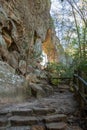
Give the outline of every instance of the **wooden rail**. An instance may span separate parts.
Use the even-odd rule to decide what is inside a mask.
[[[82,108],[86,107],[87,103],[87,82],[82,78],[81,73],[82,72],[78,73],[75,73],[73,77],[73,84],[75,92],[76,97],[78,100],[81,108],[84,107]]]

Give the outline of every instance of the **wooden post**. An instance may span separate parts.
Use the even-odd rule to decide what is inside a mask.
[[[84,94],[84,84],[82,82],[79,78],[80,77],[82,77],[82,73],[79,69],[78,73],[78,77],[79,75],[78,80],[79,87],[79,91],[83,96]],[[81,96],[80,99],[80,104],[81,110],[84,106],[84,102]]]
[[[75,92],[75,96],[78,101],[79,101],[79,97],[78,92],[79,88],[78,81],[77,73],[78,75],[77,70],[75,70],[74,73],[73,80],[73,84]]]

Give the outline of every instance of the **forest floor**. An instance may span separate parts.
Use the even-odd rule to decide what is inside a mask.
[[[69,86],[65,85],[61,85],[57,88],[59,89],[55,89],[54,93],[48,97],[37,99],[34,98],[28,99],[28,101],[20,103],[2,104],[0,107],[0,130],[83,130],[80,126],[81,121],[79,113],[78,104],[75,98],[73,93],[69,91]],[[84,130],[86,130],[85,128]]]

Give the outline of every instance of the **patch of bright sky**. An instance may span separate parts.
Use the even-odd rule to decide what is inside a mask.
[[[52,2],[51,7],[50,13],[54,20],[56,34],[60,40],[63,45],[64,45],[64,40],[61,39],[66,35],[67,29],[71,28],[75,28],[74,18],[72,12],[71,14],[69,13],[73,11],[72,10],[71,6],[66,2],[67,1],[61,2],[61,0],[51,0],[51,4]],[[78,21],[78,24],[81,26],[82,23],[81,22],[80,16],[77,14],[76,17]],[[76,35],[73,31],[73,35],[71,36],[76,37]],[[64,25],[63,26],[62,21],[64,21]],[[78,7],[79,5],[81,3],[78,3]],[[57,18],[57,22],[56,24],[56,20]],[[78,1],[80,0],[76,0]]]
[[[51,0],[52,5],[51,3],[51,9],[50,13],[53,14],[53,12],[57,12],[63,9],[63,6],[62,6],[65,2],[61,3],[63,2],[59,2],[62,0]],[[64,7],[67,9],[69,9],[69,5]],[[67,4],[68,3],[66,3],[66,4]],[[62,12],[61,11],[61,13],[62,13]]]
[[[43,50],[42,54],[41,58],[42,56],[42,62],[40,64],[45,67],[46,67],[48,62],[47,55]]]
[[[50,11],[52,15],[53,10],[54,11],[56,12],[57,10],[57,13],[60,7],[62,10],[62,5],[60,4],[58,0],[51,0],[51,4],[52,2],[51,7],[51,11]]]
[[[63,2],[60,1],[62,0],[51,0],[51,8],[50,13],[54,20],[56,34],[59,38],[60,40],[60,42],[63,36],[61,35],[63,35],[62,32],[63,30],[64,31],[66,27],[64,27],[62,28],[63,25],[62,26],[62,22],[61,24],[63,17],[65,21],[65,18],[67,22],[68,18],[66,14],[65,16],[64,14],[68,9],[69,11],[69,5],[67,3]],[[74,21],[73,20],[71,16],[69,17],[70,21]],[[56,21],[57,18],[57,24],[56,24],[55,20]],[[66,3],[68,6],[65,6]],[[60,30],[62,29],[62,31]]]

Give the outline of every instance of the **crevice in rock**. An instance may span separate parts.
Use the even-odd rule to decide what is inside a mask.
[[[2,35],[3,35],[7,34],[11,36],[11,31],[9,26],[9,28],[7,27],[3,27],[2,30]]]
[[[9,28],[5,27],[2,28],[2,35],[7,45],[8,49],[9,52],[16,51],[20,53],[18,48],[16,44],[11,35],[12,26],[9,22]]]
[[[9,48],[12,42],[11,34],[11,30],[6,27],[3,27],[2,30],[2,35],[6,43],[8,48]]]
[[[37,33],[38,32],[34,31],[34,44],[35,44],[37,37]]]
[[[0,21],[0,27],[4,26],[3,25]]]
[[[36,90],[35,92],[31,87],[31,90],[32,96],[36,98],[37,96]]]
[[[20,52],[15,42],[13,41],[11,45],[8,49],[9,52],[17,51],[19,54]]]

